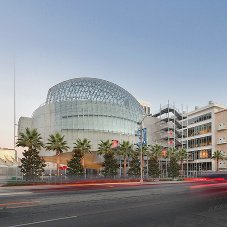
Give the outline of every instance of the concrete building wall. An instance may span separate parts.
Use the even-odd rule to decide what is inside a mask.
[[[144,123],[144,128],[147,128],[147,144],[150,145],[155,145],[160,139],[160,134],[159,134],[155,132],[160,131],[160,125],[156,123],[160,121],[161,120],[155,117],[149,116],[145,118]]]
[[[39,133],[40,133],[44,143],[47,144],[48,140],[50,134],[54,134],[58,131],[56,130],[55,113],[55,109],[54,104],[48,104],[39,107],[34,113],[32,118],[21,117],[19,121],[20,126],[18,129],[19,132],[24,132],[26,127],[32,129],[36,128]],[[124,140],[129,142],[133,144],[137,143],[137,137],[134,135],[129,135],[117,133],[105,132],[99,131],[81,130],[77,130],[63,130],[59,132],[63,135],[65,135],[65,140],[67,141],[67,145],[71,148],[66,152],[70,152],[73,150],[74,144],[78,138],[82,139],[86,138],[91,141],[91,151],[98,151],[98,145],[101,141],[112,140],[117,140],[120,144]],[[40,156],[52,156],[56,155],[56,151],[46,151],[43,147],[40,152]],[[102,159],[99,155],[97,158],[102,162]]]
[[[48,142],[48,139],[50,134],[54,134],[56,133],[55,126],[55,115],[54,104],[48,104],[46,105],[40,106],[34,113],[33,118],[31,119],[33,119],[31,128],[36,128],[39,133],[40,133],[44,143]],[[40,152],[41,155],[54,155],[54,152],[52,151],[45,151],[45,149],[42,149]]]
[[[28,128],[32,128],[32,123],[33,119],[30,117],[21,117],[19,118],[18,127],[18,136],[20,132],[23,133],[25,133],[25,130],[28,126]]]
[[[226,159],[227,157],[227,110],[225,109],[226,110],[222,110],[215,113],[215,139],[216,137],[215,146],[215,151],[220,150]],[[227,161],[223,160],[220,160],[219,163],[219,169],[222,170],[227,170]],[[216,160],[215,162],[215,168],[216,166]]]

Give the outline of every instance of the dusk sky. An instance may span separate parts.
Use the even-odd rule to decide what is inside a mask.
[[[13,96],[14,58],[15,51],[16,93],[16,118],[17,122],[20,116],[30,117],[36,108],[45,101],[49,88],[65,80],[81,77],[92,77],[110,81],[124,88],[136,98],[151,103],[151,112],[156,111],[161,105],[174,102],[180,110],[183,103],[185,111],[187,105],[190,112],[196,106],[206,106],[210,100],[227,106],[227,12],[227,1],[221,0],[193,0],[187,1],[163,0],[157,1],[135,0],[74,0],[50,1],[46,0],[32,1],[16,1],[0,0],[0,75],[1,79],[0,100],[0,147],[13,148],[13,138],[14,102]]]

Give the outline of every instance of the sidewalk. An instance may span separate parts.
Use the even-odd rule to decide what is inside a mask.
[[[0,187],[5,184],[8,182],[5,180],[0,180]]]

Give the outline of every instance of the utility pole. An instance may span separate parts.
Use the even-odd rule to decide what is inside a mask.
[[[140,161],[141,159],[140,163],[141,161],[140,165],[141,163],[140,167],[141,171],[141,176],[140,183],[143,184],[143,165],[142,161],[143,163],[142,156],[143,148],[142,150],[143,142],[143,137],[142,124],[144,120],[147,116],[151,116],[151,114],[147,115],[145,115],[140,122],[137,122],[138,125],[140,125],[140,135],[141,149],[141,154]]]
[[[142,157],[142,153],[143,139],[142,124],[143,119],[141,122],[140,132],[141,134],[140,139],[141,137],[141,158],[140,156],[141,164],[141,176],[140,183],[143,184],[143,165],[142,161],[143,163]]]

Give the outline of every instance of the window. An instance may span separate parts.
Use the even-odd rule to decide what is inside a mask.
[[[198,134],[202,134],[201,133],[202,129],[201,131],[201,126],[198,126]]]
[[[211,132],[211,123],[209,123],[208,126],[208,130],[206,131]]]
[[[190,137],[198,135],[207,133],[211,132],[211,123],[206,123],[208,124],[205,124],[191,128],[188,129],[188,137]]]
[[[208,152],[208,158],[211,158],[211,149],[207,150]]]
[[[206,159],[211,158],[211,149],[206,149],[202,150],[192,151],[193,156],[194,154],[194,158],[195,160],[198,159]]]
[[[208,113],[207,115],[207,119],[211,119],[211,113]]]
[[[211,138],[211,136],[207,137],[207,145],[212,145]]]
[[[190,140],[188,140],[188,148],[190,148],[199,147],[212,145],[211,138],[211,136],[207,136],[209,137],[203,137]]]
[[[209,119],[211,119],[211,113],[207,113],[209,114],[205,114],[194,118],[189,119],[188,121],[188,125],[203,121]]]

